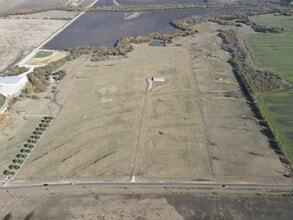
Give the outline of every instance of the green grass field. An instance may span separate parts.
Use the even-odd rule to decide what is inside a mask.
[[[259,33],[252,35],[248,38],[246,43],[251,52],[254,61],[259,68],[274,72],[282,76],[289,83],[293,84],[293,64],[292,60],[293,54],[293,16],[282,16],[262,15],[254,18],[253,19],[256,23],[272,27],[281,27],[285,28],[286,32],[276,34],[270,33]],[[293,162],[293,89],[288,89],[284,91],[261,94],[256,95],[256,99],[265,116],[271,125],[277,137],[281,143],[289,159]]]
[[[283,16],[265,15],[259,15],[261,16],[252,17],[252,20],[256,23],[260,25],[264,25],[266,26],[279,28],[283,28],[287,30],[292,30],[293,28],[293,17],[291,16]]]
[[[53,51],[40,51],[33,57],[36,58],[43,58],[49,56],[53,54]]]
[[[0,94],[0,108],[3,106],[5,101],[5,97],[4,96]]]

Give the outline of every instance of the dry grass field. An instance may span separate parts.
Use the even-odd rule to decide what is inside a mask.
[[[197,84],[198,88],[202,112],[206,128],[206,135],[209,146],[213,167],[213,174],[216,176],[243,176],[247,177],[252,176],[258,177],[271,176],[280,176],[284,171],[283,167],[273,150],[270,147],[267,137],[262,134],[263,127],[258,124],[245,99],[236,80],[232,73],[230,65],[227,63],[228,57],[227,53],[220,49],[219,45],[221,41],[216,35],[214,28],[210,25],[202,24],[197,27],[199,31],[205,33],[194,39],[186,40],[186,44],[190,49],[195,79],[195,84]]]
[[[36,7],[53,6],[59,5],[71,1],[69,0],[49,0],[51,1],[45,0],[37,0],[39,1],[31,0],[1,0],[0,3],[0,11],[11,11],[15,10],[28,9]]]
[[[4,179],[3,171],[9,168],[7,167],[12,164],[12,160],[15,159],[15,156],[20,153],[20,149],[22,149],[27,140],[30,136],[40,121],[40,118],[32,118],[30,117],[25,119],[14,113],[8,113],[0,115],[0,171],[0,180]]]
[[[193,86],[189,82],[191,78],[191,70],[188,55],[188,50],[182,47],[150,47],[146,45],[140,45],[126,58],[94,63],[88,62],[75,68],[75,72],[84,72],[66,100],[54,122],[30,158],[25,168],[21,171],[19,179],[47,179],[56,180],[65,178],[75,179],[130,180],[132,174],[138,179],[161,180],[202,178],[211,175],[208,153],[206,148]],[[166,83],[154,83],[153,90],[147,93],[146,78],[161,75],[166,76]],[[68,76],[65,82],[70,76],[70,70]]]
[[[188,181],[201,179],[210,180],[224,179],[229,180],[273,180],[283,176],[284,168],[278,158],[270,148],[268,140],[261,132],[262,128],[256,121],[232,73],[231,66],[227,63],[228,55],[219,48],[220,40],[217,36],[213,24],[207,23],[197,26],[201,33],[193,37],[179,38],[174,42],[183,46],[151,47],[145,44],[135,46],[135,50],[128,54],[127,58],[114,59],[98,62],[91,62],[85,57],[65,64],[61,69],[66,69],[68,74],[60,85],[54,101],[59,113],[34,151],[14,181],[15,185],[24,181],[34,182],[75,181],[83,180],[118,181],[129,181],[133,175],[137,181]],[[166,82],[154,82],[152,89],[148,91],[147,77],[165,76]]]
[[[0,46],[1,44],[0,53],[0,72],[4,70],[11,64],[15,62],[15,60],[19,59],[36,47],[44,41],[51,35],[69,21],[63,20],[41,20],[41,26],[40,24],[40,20],[36,19],[0,19]]]

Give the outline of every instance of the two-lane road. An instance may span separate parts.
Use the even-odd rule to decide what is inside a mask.
[[[124,182],[80,182],[78,183],[65,183],[43,184],[29,185],[13,186],[1,187],[0,192],[3,191],[27,190],[25,189],[35,190],[45,188],[55,189],[66,188],[92,187],[112,188],[119,187],[132,187],[155,188],[180,188],[203,189],[223,189],[244,190],[266,190],[268,191],[273,190],[286,191],[293,192],[293,184],[273,184],[251,183],[201,183],[195,182],[197,183],[193,183],[173,182],[175,183],[168,182],[162,183],[164,182],[140,182],[136,183]]]

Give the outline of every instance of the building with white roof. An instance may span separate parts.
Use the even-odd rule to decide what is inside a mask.
[[[16,96],[20,94],[21,91],[25,86],[28,81],[27,77],[25,76],[20,77],[18,76],[6,76],[4,77],[0,77],[0,94],[4,95],[6,97]]]

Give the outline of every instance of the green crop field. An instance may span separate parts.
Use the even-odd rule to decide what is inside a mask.
[[[33,57],[36,58],[41,58],[49,56],[53,54],[53,51],[40,51]]]
[[[282,28],[289,30],[291,29],[292,31],[293,27],[293,17],[291,16],[283,16],[265,15],[262,15],[254,17],[251,19],[256,23],[260,25],[263,25],[271,27]]]
[[[253,19],[256,23],[272,27],[283,27],[286,31],[282,33],[259,33],[252,35],[247,39],[246,43],[252,55],[255,64],[260,68],[274,72],[282,76],[289,83],[293,84],[293,64],[292,60],[293,54],[293,16],[282,16],[262,15],[254,18]],[[289,159],[293,162],[293,88],[282,91],[256,95],[256,99],[265,116],[271,125],[277,137],[281,143]]]
[[[3,106],[5,101],[5,97],[4,96],[0,94],[0,108]]]

